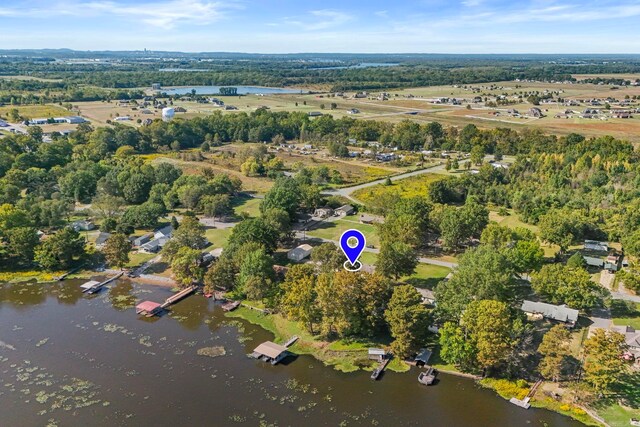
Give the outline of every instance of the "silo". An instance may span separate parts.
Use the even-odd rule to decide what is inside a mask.
[[[175,111],[174,108],[168,107],[162,109],[162,117],[163,121],[168,121],[172,120],[175,115]]]

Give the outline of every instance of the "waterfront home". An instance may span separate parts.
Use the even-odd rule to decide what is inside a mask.
[[[160,251],[169,240],[169,237],[162,237],[158,238],[155,238],[144,244],[140,247],[140,251],[148,253],[156,253]]]
[[[276,364],[286,357],[288,353],[286,347],[272,342],[268,341],[263,343],[256,347],[251,355],[254,358],[263,360],[274,365]]]
[[[312,247],[307,244],[303,244],[287,252],[287,258],[293,261],[299,262],[308,257],[309,257],[312,251]]]
[[[155,239],[159,239],[164,237],[169,238],[172,236],[173,228],[171,225],[168,225],[164,227],[155,231],[154,236]]]
[[[568,307],[565,305],[559,305],[561,306],[546,303],[524,300],[521,306],[521,310],[529,317],[534,320],[538,320],[544,318],[565,323],[571,327],[575,326],[578,319],[579,311]]]

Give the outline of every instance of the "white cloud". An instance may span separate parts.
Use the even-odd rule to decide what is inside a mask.
[[[173,0],[142,2],[134,4],[108,0],[97,0],[93,1],[65,1],[41,6],[46,8],[46,15],[41,7],[23,8],[6,8],[0,9],[0,16],[15,17],[38,17],[65,16],[92,17],[107,15],[120,17],[128,20],[140,22],[153,26],[167,29],[183,23],[202,25],[208,24],[222,19],[229,10],[241,8],[239,4],[234,2],[207,1],[201,0]]]
[[[302,20],[296,19],[284,18],[287,24],[299,26],[303,29],[310,31],[315,31],[329,29],[343,24],[352,20],[352,16],[346,13],[339,11],[327,9],[311,11],[309,16]]]

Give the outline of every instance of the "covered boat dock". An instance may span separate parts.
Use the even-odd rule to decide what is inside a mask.
[[[287,356],[288,352],[286,347],[272,342],[268,341],[261,344],[255,348],[253,352],[250,356],[257,359],[263,360],[274,365],[275,365],[285,358]]]

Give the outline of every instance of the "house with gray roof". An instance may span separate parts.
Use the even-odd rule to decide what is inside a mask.
[[[541,302],[537,302],[526,300],[524,300],[521,307],[521,310],[526,313],[529,318],[538,319],[544,318],[565,323],[572,327],[574,326],[578,319],[579,311],[568,307],[565,305],[555,305]]]

